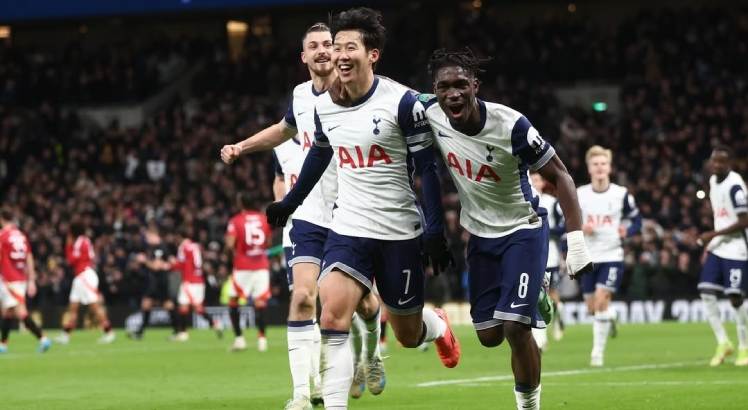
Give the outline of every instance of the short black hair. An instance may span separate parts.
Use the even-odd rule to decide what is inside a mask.
[[[430,57],[428,64],[428,73],[434,78],[439,69],[446,67],[460,67],[474,77],[485,71],[481,67],[483,64],[491,60],[490,58],[478,58],[469,47],[465,47],[461,50],[449,51],[443,48],[435,50]]]
[[[713,147],[712,152],[722,152],[726,154],[728,158],[732,158],[731,152],[731,148],[727,147],[727,146],[722,144],[718,144]]]
[[[70,230],[71,234],[75,237],[77,237],[84,234],[85,231],[84,224],[79,220],[75,221],[73,221],[70,226]]]
[[[0,218],[7,221],[12,221],[14,216],[14,215],[11,209],[7,207],[3,207],[0,211]]]
[[[309,33],[316,32],[330,32],[330,28],[329,27],[326,23],[322,22],[316,22],[308,28],[305,32],[303,38],[302,36],[302,41],[304,40]]]
[[[370,8],[362,7],[349,9],[338,14],[331,20],[331,31],[333,39],[338,32],[348,30],[355,30],[361,33],[363,43],[367,50],[378,49],[382,54],[386,40],[386,29],[382,22],[383,18],[381,12]]]
[[[258,202],[253,195],[248,192],[241,192],[237,195],[239,204],[243,210],[256,210],[258,207]]]

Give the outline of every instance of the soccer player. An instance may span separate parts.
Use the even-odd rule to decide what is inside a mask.
[[[569,250],[567,261],[569,274],[573,279],[592,268],[592,262],[586,247],[581,229],[581,213],[573,180],[551,146],[521,113],[500,104],[482,101],[477,97],[480,62],[469,49],[457,52],[434,51],[429,62],[429,71],[433,77],[435,96],[423,95],[418,98],[425,102],[425,116],[434,132],[433,138],[441,153],[457,188],[462,208],[459,222],[471,234],[467,248],[472,319],[481,344],[487,347],[499,346],[505,338],[510,344],[515,382],[515,396],[518,409],[538,409],[540,405],[540,354],[531,332],[531,327],[545,327],[545,323],[538,315],[538,301],[545,272],[548,251],[549,231],[546,210],[539,206],[539,197],[532,192],[528,171],[536,171],[556,187],[559,203],[567,218]]]
[[[554,307],[555,314],[553,315],[554,329],[554,339],[558,341],[563,337],[564,324],[561,317],[561,313],[562,305],[558,291],[558,287],[560,280],[560,275],[561,257],[559,245],[559,238],[563,233],[564,228],[561,222],[561,211],[559,203],[555,196],[551,194],[553,187],[537,172],[531,172],[531,179],[532,185],[539,194],[539,206],[546,209],[550,235],[546,273],[548,281],[548,297],[550,297]],[[539,347],[542,351],[546,348],[547,342],[547,328],[542,329],[533,329],[533,334]]]
[[[287,334],[289,360],[294,388],[293,397],[287,404],[287,409],[306,409],[311,404],[321,404],[321,383],[319,374],[320,346],[320,334],[316,319],[317,284],[325,243],[332,218],[332,209],[337,193],[337,176],[335,164],[329,164],[320,182],[294,213],[291,220],[284,228],[283,244],[289,269],[288,280],[291,290]],[[325,93],[337,76],[331,61],[332,38],[328,26],[317,22],[308,29],[303,37],[301,59],[307,67],[312,79],[295,87],[289,107],[283,120],[237,144],[224,146],[221,151],[221,157],[227,163],[231,163],[240,155],[273,148],[278,165],[274,189],[276,200],[280,201],[296,182],[305,158],[311,147],[315,128],[314,119],[314,105],[317,98]],[[372,394],[381,394],[386,382],[380,351],[375,347],[379,336],[379,303],[375,296],[370,293],[356,309],[365,322],[364,337],[361,342],[366,348],[366,368],[357,367],[357,376],[364,379]],[[310,376],[313,381],[310,394]]]
[[[70,335],[77,325],[77,319],[80,305],[88,306],[96,317],[104,333],[98,342],[107,344],[113,342],[116,337],[102,304],[104,299],[98,289],[99,278],[95,269],[95,255],[93,245],[90,239],[85,233],[85,229],[81,221],[73,221],[66,242],[66,258],[74,273],[74,277],[69,297],[68,318],[67,322],[63,327],[63,331],[54,341],[63,344],[68,344],[70,340]]]
[[[229,289],[229,313],[235,337],[232,347],[232,351],[239,351],[246,350],[247,346],[240,324],[239,299],[252,300],[255,313],[255,322],[258,329],[258,349],[261,353],[267,350],[266,327],[264,313],[267,306],[267,301],[271,298],[269,263],[267,252],[271,239],[272,230],[268,224],[265,215],[260,212],[258,203],[249,193],[243,192],[238,195],[238,204],[241,211],[231,218],[227,227],[225,242],[226,250],[233,254],[233,271],[230,280],[232,285]]]
[[[409,164],[413,164],[416,175],[422,175],[425,221],[424,248],[438,271],[447,265],[449,256],[443,231],[440,190],[429,132],[422,107],[411,90],[387,78],[374,76],[374,69],[384,46],[385,30],[379,12],[366,8],[357,8],[340,13],[335,17],[332,28],[334,41],[332,60],[339,77],[328,92],[318,97],[314,114],[316,128],[314,142],[295,185],[282,201],[270,205],[267,210],[268,218],[273,225],[282,226],[303,201],[324,173],[334,154],[338,173],[338,195],[326,244],[319,284],[321,305],[322,360],[326,365],[322,380],[326,408],[345,409],[354,372],[352,352],[348,343],[352,314],[363,297],[370,293],[374,280],[390,316],[390,323],[398,340],[406,347],[415,348],[424,341],[435,341],[443,364],[448,367],[457,366],[460,348],[443,312],[423,308],[424,274],[421,258],[423,226],[409,176]]]
[[[710,201],[714,216],[714,230],[702,233],[699,239],[700,243],[706,247],[706,257],[698,286],[704,305],[705,315],[716,337],[718,344],[716,351],[710,362],[710,366],[719,366],[733,351],[733,345],[729,340],[721,321],[716,297],[720,291],[726,295],[735,311],[739,346],[738,356],[735,365],[748,367],[748,306],[743,302],[748,282],[745,277],[748,267],[748,247],[746,242],[748,233],[748,202],[746,198],[746,185],[740,174],[731,170],[731,149],[724,147],[715,147],[712,152],[709,163],[713,174],[710,178]]]
[[[7,208],[3,208],[0,212],[0,306],[3,318],[0,330],[0,354],[7,353],[11,323],[14,317],[21,321],[25,326],[39,341],[38,351],[44,353],[51,347],[51,341],[44,334],[41,328],[36,324],[27,311],[25,298],[26,294],[32,297],[36,294],[36,275],[33,257],[29,241],[13,222],[13,212]]]
[[[169,312],[174,336],[178,331],[178,320],[173,301],[169,294],[168,275],[171,268],[168,262],[168,249],[161,237],[157,226],[153,224],[147,228],[144,236],[145,252],[137,255],[136,260],[140,263],[146,278],[146,288],[141,301],[141,313],[142,319],[140,327],[134,332],[127,334],[132,340],[141,340],[145,330],[150,320],[151,310],[154,304],[159,304]]]
[[[589,313],[594,313],[593,330],[593,346],[591,354],[590,365],[594,367],[603,366],[605,348],[609,335],[614,338],[616,334],[615,324],[616,314],[609,306],[613,295],[621,285],[624,273],[624,252],[622,243],[625,238],[641,231],[641,218],[633,197],[625,187],[610,182],[612,151],[596,145],[587,150],[585,157],[591,183],[578,187],[578,197],[582,206],[584,222],[583,231],[589,245],[595,267],[593,273],[582,278],[581,287]],[[630,222],[627,228],[623,223],[624,218]]]
[[[200,245],[190,239],[192,230],[185,225],[178,230],[179,244],[176,258],[170,259],[170,269],[178,270],[181,274],[181,282],[177,299],[178,307],[178,333],[174,336],[175,341],[183,342],[188,340],[189,336],[186,330],[189,320],[189,314],[191,308],[208,322],[216,332],[219,338],[222,337],[223,327],[220,321],[211,317],[205,312],[203,304],[205,295],[205,285],[202,270],[202,255]]]

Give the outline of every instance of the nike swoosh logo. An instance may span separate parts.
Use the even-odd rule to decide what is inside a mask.
[[[439,131],[438,130],[437,134],[439,137],[448,138],[453,138],[449,135],[444,134]]]
[[[515,304],[513,301],[510,305],[510,306],[512,309],[524,306],[525,306],[529,305],[527,303],[523,304]]]
[[[409,298],[404,301],[401,299],[398,300],[398,305],[403,305],[409,302],[415,298],[415,295]]]
[[[295,114],[298,116],[300,116],[306,112],[304,111],[303,112],[299,112]]]
[[[290,352],[300,349],[299,347],[295,348],[292,348],[288,349],[288,352]]]
[[[328,127],[328,132],[329,132],[341,126],[339,125],[335,125],[337,126]]]
[[[331,367],[327,367],[327,368],[320,370],[319,373],[320,375],[329,370],[333,368]]]

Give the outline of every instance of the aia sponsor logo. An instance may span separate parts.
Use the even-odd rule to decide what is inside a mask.
[[[591,224],[594,226],[613,226],[613,220],[612,216],[608,215],[588,215],[586,219],[586,223]]]
[[[338,149],[339,168],[347,166],[353,169],[360,168],[373,167],[378,162],[388,164],[392,162],[391,158],[381,146],[374,144],[366,150],[360,146],[356,146],[348,148],[340,146]]]
[[[459,158],[454,153],[450,152],[447,155],[447,165],[451,168],[458,174],[476,182],[480,182],[484,180],[491,181],[497,183],[501,182],[501,178],[496,173],[490,166],[485,164],[475,163],[469,159],[464,159]]]

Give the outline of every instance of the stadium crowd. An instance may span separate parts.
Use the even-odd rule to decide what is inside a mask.
[[[269,153],[250,156],[227,168],[218,160],[219,147],[242,138],[281,118],[291,86],[304,79],[297,43],[285,44],[271,36],[247,38],[244,57],[233,63],[225,46],[200,47],[186,39],[143,48],[107,46],[85,59],[74,46],[59,57],[37,51],[0,47],[0,188],[2,203],[15,206],[23,229],[29,236],[37,262],[40,293],[34,303],[65,305],[70,283],[63,260],[64,240],[72,217],[83,218],[94,235],[102,291],[110,304],[137,306],[142,278],[136,256],[143,250],[143,230],[156,228],[175,248],[174,227],[191,223],[204,250],[205,270],[210,285],[207,304],[216,303],[216,289],[229,272],[229,261],[221,242],[239,190],[247,190],[270,202],[272,198],[273,161]],[[643,13],[627,19],[616,28],[602,27],[579,15],[516,26],[495,24],[499,9],[486,6],[480,10],[463,10],[452,17],[450,46],[469,45],[480,55],[493,56],[482,76],[481,95],[523,112],[557,148],[579,185],[588,181],[583,151],[595,142],[614,150],[615,181],[630,188],[645,220],[642,234],[627,241],[627,297],[695,296],[702,251],[695,238],[712,224],[708,201],[696,197],[707,184],[705,162],[711,147],[718,142],[732,147],[736,158],[748,158],[748,14],[692,10]],[[138,129],[125,129],[114,122],[104,129],[89,129],[72,111],[63,109],[61,103],[94,103],[141,100],[173,78],[161,65],[176,71],[200,57],[207,62],[196,78],[191,99],[173,101]],[[593,112],[584,107],[563,110],[552,87],[577,81],[621,85],[621,115]],[[458,198],[445,170],[443,174],[449,235],[457,259],[454,271],[434,283],[433,296],[441,300],[463,298],[464,249],[466,236],[457,222]],[[413,56],[414,64],[397,64],[397,50],[387,50],[380,72],[426,91],[429,83],[424,61],[433,44],[413,45],[418,36],[409,36],[408,46],[425,50]],[[280,260],[275,260],[275,294],[285,290]],[[739,173],[748,174],[747,160],[735,163]],[[395,24],[397,35],[403,37],[404,24]]]

